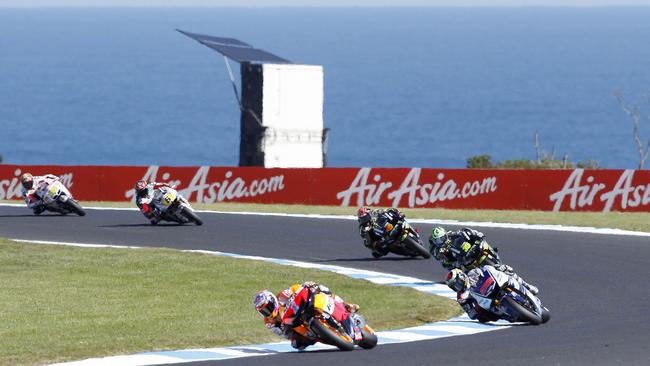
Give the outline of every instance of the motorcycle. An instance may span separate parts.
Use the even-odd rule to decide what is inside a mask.
[[[550,313],[548,309],[542,305],[540,299],[534,295],[522,284],[518,281],[512,279],[506,274],[489,267],[482,267],[478,269],[483,272],[483,275],[476,285],[470,289],[470,294],[477,302],[481,308],[495,315],[499,318],[512,322],[527,322],[534,325],[545,323],[550,319]]]
[[[35,194],[42,200],[45,210],[59,213],[63,215],[70,213],[74,213],[80,216],[85,216],[86,213],[76,200],[74,200],[69,190],[57,179],[48,179],[37,188]]]
[[[363,316],[355,312],[349,312],[342,302],[338,301],[330,294],[323,292],[319,292],[303,287],[290,299],[282,318],[282,323],[304,337],[319,342],[335,346],[341,350],[348,351],[353,350],[355,345],[365,349],[370,349],[376,346],[378,340],[374,331],[366,322]]]
[[[170,187],[162,187],[155,190],[151,203],[154,207],[154,212],[159,219],[183,224],[192,222],[197,225],[202,225],[203,221],[192,208],[187,200],[178,193],[178,191]],[[158,222],[152,221],[152,225]]]
[[[372,229],[376,236],[384,238],[384,242],[390,252],[400,255],[414,257],[421,256],[426,259],[432,258],[430,252],[423,246],[418,232],[406,221],[394,215],[391,214],[387,215],[380,215],[375,222]]]
[[[444,255],[456,262],[455,267],[460,268],[465,272],[485,265],[498,266],[502,264],[498,254],[498,249],[491,246],[485,240],[481,240],[480,242],[472,244],[468,242],[459,243],[455,243],[449,247],[441,249],[441,255]]]

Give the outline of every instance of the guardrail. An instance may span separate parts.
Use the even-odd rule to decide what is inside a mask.
[[[176,184],[181,193],[191,201],[199,203],[232,202],[357,206],[365,205],[422,208],[542,210],[547,211],[621,211],[650,212],[650,170],[485,170],[463,169],[397,168],[333,168],[311,169],[273,169],[242,167],[86,166],[35,165],[0,165],[0,199],[21,199],[21,187],[18,177],[27,171],[35,175],[50,173],[60,176],[76,198],[82,201],[133,201],[133,185],[139,178]]]

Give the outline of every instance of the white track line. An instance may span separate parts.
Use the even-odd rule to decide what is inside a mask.
[[[601,228],[557,225],[541,224],[501,223],[493,222],[483,222],[433,219],[409,219],[409,222],[423,224],[453,225],[458,226],[480,227],[503,228],[507,229],[528,230],[566,232],[606,235],[615,235],[645,237],[650,237],[650,232],[646,232],[626,230],[610,228]],[[206,213],[237,215],[268,216],[317,219],[348,220],[356,220],[356,217],[351,215],[337,215],[303,214],[272,213],[258,212],[237,212],[206,210],[197,210],[197,212]],[[84,207],[84,209],[94,210],[119,211],[137,211],[137,208],[97,207]],[[21,204],[0,203],[0,206],[21,207],[26,207]]]

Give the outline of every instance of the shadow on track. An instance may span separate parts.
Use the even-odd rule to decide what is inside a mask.
[[[175,223],[159,223],[156,225],[152,225],[148,223],[141,223],[137,224],[124,224],[104,225],[100,225],[96,227],[105,228],[110,228],[131,227],[184,227],[190,227],[193,225],[186,225]]]
[[[53,213],[51,214],[43,214],[39,215],[29,214],[18,214],[4,215],[0,215],[0,218],[4,218],[23,217],[32,217],[36,218],[39,217],[49,217],[47,218],[56,217],[75,217],[77,216],[73,214],[71,215],[64,215]]]
[[[409,261],[423,259],[418,257],[384,257],[380,258],[368,257],[364,257],[360,258],[343,258],[324,260],[313,261],[318,263],[341,262],[364,262],[385,261]]]

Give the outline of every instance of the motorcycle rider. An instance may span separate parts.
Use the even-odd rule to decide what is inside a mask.
[[[138,180],[134,187],[136,204],[146,218],[149,219],[151,224],[154,225],[158,223],[162,219],[160,216],[160,212],[152,203],[156,189],[163,187],[168,187],[173,189],[177,188],[166,183],[148,182],[145,180]]]
[[[388,245],[393,238],[392,235],[396,235],[401,230],[395,230],[378,232],[373,229],[379,218],[384,215],[397,216],[401,221],[405,218],[404,214],[396,208],[380,209],[376,209],[374,210],[369,207],[363,206],[358,209],[357,215],[360,235],[363,240],[364,246],[371,250],[373,257],[379,258],[388,254],[389,253],[389,249]]]
[[[450,231],[445,230],[443,227],[435,227],[432,231],[429,241],[429,252],[442,264],[445,269],[450,270],[459,266],[458,264],[459,258],[450,250],[451,248],[460,247],[465,243],[474,244],[480,244],[485,237],[483,233],[469,228],[462,228],[458,230]]]
[[[449,287],[457,293],[457,301],[470,318],[478,321],[482,323],[490,321],[495,321],[499,319],[495,314],[479,306],[475,298],[471,296],[471,293],[480,293],[480,289],[477,288],[477,284],[481,283],[484,274],[483,270],[492,271],[499,271],[499,270],[493,266],[485,265],[480,268],[475,268],[471,270],[466,274],[460,269],[454,268],[447,274],[446,283]],[[508,275],[510,281],[515,281],[529,288],[524,281],[520,277],[511,275],[504,271],[500,271]],[[534,287],[535,291],[529,290],[535,295],[537,295],[537,289]]]
[[[35,215],[39,215],[47,209],[52,211],[59,212],[58,210],[52,207],[48,208],[44,203],[43,198],[39,196],[38,190],[45,184],[46,186],[60,179],[59,177],[52,174],[48,174],[41,176],[34,176],[29,173],[24,173],[19,178],[22,186],[21,193],[29,209],[32,209]]]
[[[429,239],[430,246],[429,250],[436,260],[442,264],[445,269],[450,270],[460,267],[459,263],[460,259],[450,248],[459,248],[467,244],[472,245],[481,243],[485,238],[484,234],[476,230],[468,228],[462,228],[458,230],[448,231],[441,227],[435,227]],[[503,272],[517,280],[521,281],[524,286],[535,295],[538,293],[538,288],[524,281],[516,274],[511,266],[504,264],[495,265],[496,270]]]
[[[467,314],[470,319],[477,320],[482,323],[491,321],[495,321],[499,319],[496,315],[484,309],[478,305],[478,303],[470,294],[473,284],[477,284],[476,275],[473,274],[474,282],[471,282],[468,274],[457,268],[454,268],[447,274],[446,285],[457,293],[457,302]],[[476,269],[469,272],[473,273]]]
[[[345,302],[337,295],[333,295],[328,287],[309,281],[302,284],[295,284],[288,288],[281,291],[276,295],[266,289],[257,293],[253,300],[253,304],[258,312],[262,315],[265,326],[275,334],[290,340],[292,347],[299,350],[303,350],[308,346],[313,345],[316,341],[316,335],[310,338],[293,331],[291,328],[282,323],[282,317],[287,306],[294,295],[304,288],[314,292],[322,292],[332,296],[338,301],[343,303],[347,311],[351,312],[355,312],[359,309],[359,305]]]

